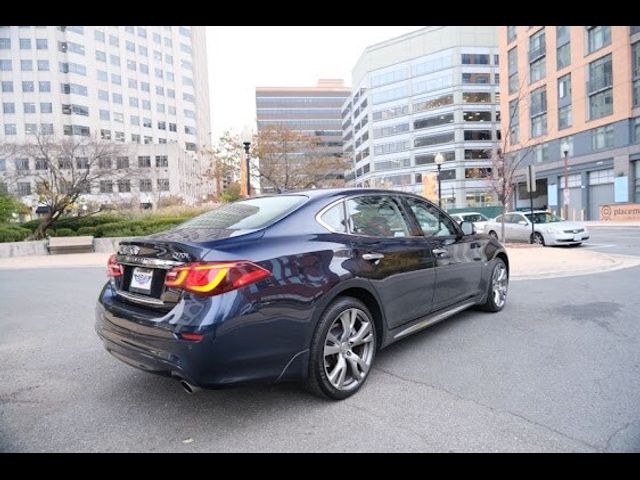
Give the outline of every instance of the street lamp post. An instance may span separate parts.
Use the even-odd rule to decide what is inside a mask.
[[[564,216],[564,220],[568,220],[569,197],[568,182],[568,159],[569,147],[568,142],[564,141],[561,146],[561,150],[563,155],[564,163],[564,179],[563,202]]]
[[[441,184],[441,167],[444,162],[444,156],[439,151],[435,156],[435,162],[437,166],[438,189],[438,203],[440,208],[442,208]]]
[[[247,196],[249,197],[251,196],[250,173],[250,148],[251,142],[247,141],[243,142],[243,143],[246,155],[246,160],[245,158],[246,166],[246,182]]]

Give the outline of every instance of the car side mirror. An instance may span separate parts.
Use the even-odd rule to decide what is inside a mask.
[[[462,221],[461,223],[460,221],[460,226],[464,235],[473,235],[477,233],[475,226],[472,222],[466,221]]]
[[[528,225],[528,222],[524,220],[521,220],[517,223],[520,225],[524,226]]]

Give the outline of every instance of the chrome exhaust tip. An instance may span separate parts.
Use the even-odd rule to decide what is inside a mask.
[[[185,380],[180,380],[180,384],[185,391],[189,394],[193,394],[198,393],[201,389],[198,387],[191,384]]]

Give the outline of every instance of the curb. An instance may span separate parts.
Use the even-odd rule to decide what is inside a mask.
[[[521,275],[511,276],[510,281],[535,280],[540,280],[558,278],[581,276],[590,275],[600,273],[605,273],[618,270],[640,266],[640,257],[637,256],[612,254],[607,256],[614,262],[612,266],[602,266],[581,270],[573,270],[561,272],[545,272],[533,275]]]

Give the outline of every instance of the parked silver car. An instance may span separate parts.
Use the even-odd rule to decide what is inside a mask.
[[[544,211],[522,212],[517,211],[505,213],[505,241],[517,241],[528,242],[532,234],[531,220],[534,220],[534,243],[544,245],[579,245],[590,238],[589,232],[584,224],[576,222],[565,221],[549,212]],[[486,222],[484,232],[496,238],[500,238],[502,215]]]
[[[485,224],[489,220],[486,216],[481,213],[475,212],[461,212],[457,213],[451,214],[451,217],[459,223],[464,222],[462,221],[472,222],[476,228],[476,231],[480,233],[484,232]]]

